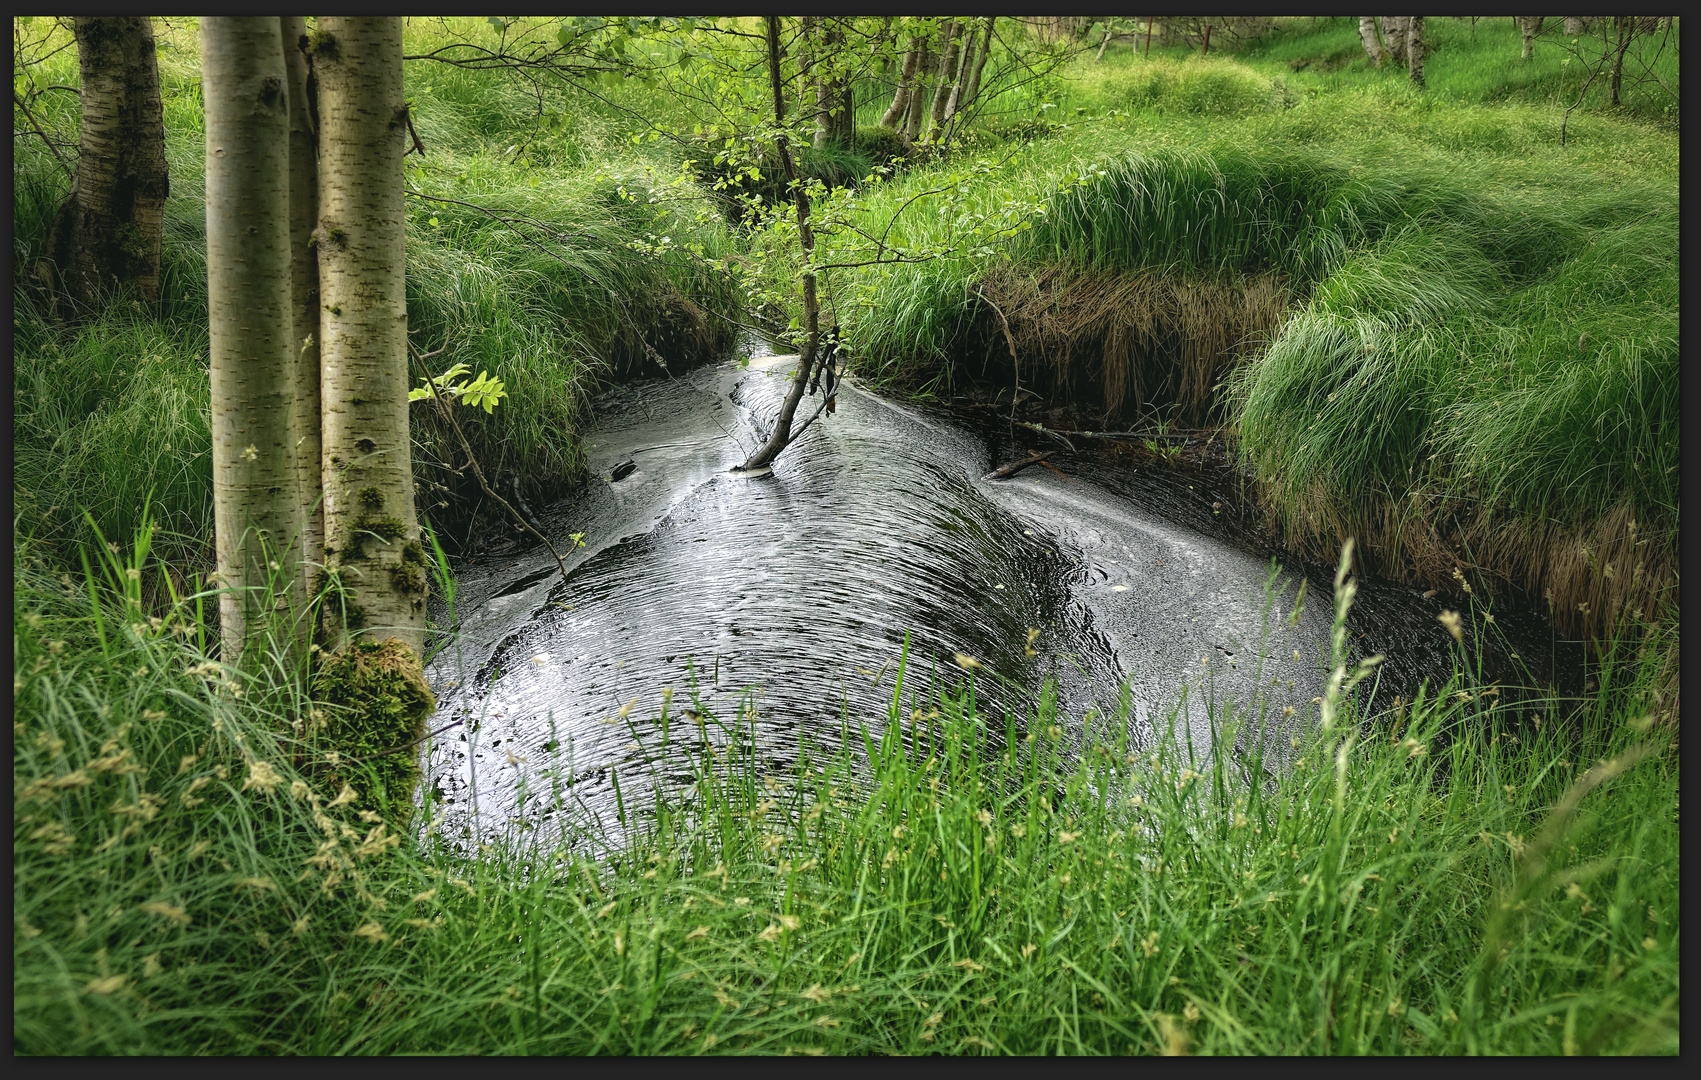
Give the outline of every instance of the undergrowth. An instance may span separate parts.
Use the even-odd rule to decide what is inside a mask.
[[[474,851],[444,840],[431,804],[416,835],[398,836],[360,802],[361,779],[344,758],[340,791],[314,772],[318,718],[284,687],[232,674],[202,652],[194,595],[151,624],[140,607],[138,579],[158,572],[131,547],[108,553],[89,579],[53,581],[23,542],[14,560],[14,1045],[20,1053],[928,1053],[1499,1053],[1676,1052],[1678,1045],[1678,762],[1665,747],[1676,703],[1657,694],[1658,650],[1608,652],[1587,701],[1527,700],[1515,708],[1462,673],[1408,702],[1373,703],[1343,663],[1287,766],[1272,770],[1237,732],[1268,720],[1253,708],[1217,716],[1210,748],[1163,731],[1139,738],[1123,714],[1066,717],[1047,694],[1029,717],[982,715],[970,683],[876,718],[848,717],[841,747],[776,763],[754,753],[755,712],[630,718],[630,734],[693,781],[623,805],[624,836],[595,844],[516,838]],[[1492,632],[1475,610],[1466,631]]]

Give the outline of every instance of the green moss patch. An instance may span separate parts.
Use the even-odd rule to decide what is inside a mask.
[[[417,655],[400,641],[393,639],[382,642],[357,641],[341,652],[321,655],[314,677],[314,697],[331,707],[321,735],[339,760],[339,775],[353,784],[365,805],[379,812],[399,828],[412,810],[412,794],[420,773],[414,744],[424,735],[425,720],[436,707]]]

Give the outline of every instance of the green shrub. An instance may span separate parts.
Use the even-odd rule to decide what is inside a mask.
[[[1240,116],[1279,108],[1288,98],[1284,87],[1233,58],[1192,57],[1179,61],[1157,58],[1126,67],[1106,79],[1105,96],[1125,108],[1153,109],[1161,113],[1170,112],[1224,116]]]

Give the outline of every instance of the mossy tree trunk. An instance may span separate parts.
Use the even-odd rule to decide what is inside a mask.
[[[1539,17],[1515,17],[1521,33],[1522,43],[1521,59],[1528,60],[1533,57],[1533,46],[1535,37],[1539,32],[1543,19]]]
[[[304,610],[305,591],[298,551],[303,518],[299,487],[296,416],[291,405],[296,388],[289,264],[289,104],[278,17],[215,17],[201,22],[206,135],[206,211],[215,523],[223,655],[230,664],[244,662],[276,630],[280,649],[298,661],[302,655],[293,615]],[[274,609],[285,616],[284,625],[274,626],[268,616]]]
[[[849,82],[846,78],[845,34],[841,19],[825,16],[814,55],[813,76],[815,95],[814,106],[816,121],[813,143],[817,149],[834,142],[847,146],[853,142],[855,129],[854,108]]]
[[[907,143],[913,143],[920,135],[931,92],[931,85],[928,81],[928,75],[932,67],[932,50],[930,41],[924,41],[915,79],[907,105],[907,113],[903,131]]]
[[[56,218],[48,241],[48,256],[57,276],[56,287],[84,306],[94,301],[102,289],[117,283],[133,284],[141,301],[151,304],[159,300],[163,210],[169,186],[154,33],[147,16],[76,17],[73,24],[80,69],[81,126],[78,162],[70,194]]]
[[[403,155],[407,119],[402,80],[402,26],[396,17],[321,17],[309,47],[318,93],[319,131],[319,220],[315,238],[319,258],[323,508],[326,566],[334,584],[323,606],[327,647],[341,651],[357,630],[377,640],[397,639],[417,653],[422,649],[427,581],[414,504],[408,419],[407,322],[404,287]]]
[[[302,17],[283,17],[280,22],[282,52],[287,74],[289,103],[289,245],[294,393],[291,399],[297,433],[298,496],[303,514],[300,556],[310,582],[323,562],[319,324],[320,309],[317,256],[312,239],[318,213],[317,137],[313,117],[312,84],[306,52],[308,38]]]
[[[773,430],[766,441],[740,468],[747,471],[769,466],[790,443],[792,423],[809,381],[819,343],[819,306],[815,272],[805,269],[802,278],[806,336],[797,368]],[[765,17],[767,33],[768,60],[776,123],[775,146],[789,190],[793,193],[798,218],[799,236],[805,268],[813,262],[815,245],[810,216],[810,201],[803,185],[799,183],[784,128],[784,101],[778,16]]]

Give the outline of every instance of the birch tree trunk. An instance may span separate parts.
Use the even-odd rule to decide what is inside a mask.
[[[402,80],[402,29],[399,17],[323,17],[319,20],[310,53],[319,94],[320,210],[316,239],[319,258],[322,446],[326,564],[340,588],[324,602],[327,647],[342,651],[355,631],[370,633],[374,640],[397,639],[416,653],[422,649],[427,582],[414,505],[408,420],[404,264],[403,156],[406,119]]]
[[[816,275],[807,269],[801,275],[805,314],[806,336],[799,363],[772,432],[762,446],[740,467],[740,471],[750,471],[769,466],[792,440],[791,426],[798,406],[804,395],[814,363],[819,341],[819,310]],[[815,246],[810,214],[810,202],[805,188],[797,182],[797,175],[784,129],[784,104],[778,16],[767,16],[766,21],[769,68],[776,122],[775,148],[797,209],[800,242],[805,266],[812,264]]]
[[[946,25],[943,36],[942,51],[937,84],[932,100],[928,126],[928,141],[936,141],[941,132],[947,105],[958,68],[957,58],[960,51],[959,23],[955,20],[949,20]]]
[[[912,143],[919,137],[931,90],[927,77],[932,65],[932,50],[927,43],[924,43],[916,77],[916,81],[908,102],[904,133],[906,142]]]
[[[1572,16],[1564,17],[1564,33],[1569,37],[1575,37],[1581,35],[1584,30],[1584,20],[1580,17]]]
[[[1368,57],[1373,66],[1380,67],[1383,60],[1383,51],[1377,36],[1374,17],[1359,17],[1359,31],[1362,43]]]
[[[1384,16],[1382,20],[1383,39],[1389,56],[1394,62],[1404,64],[1407,59],[1405,49],[1408,17]]]
[[[961,43],[943,116],[943,124],[948,125],[953,121],[959,110],[966,79],[974,61],[974,53],[978,44],[980,27],[977,21],[964,24],[960,40]]]
[[[1424,64],[1425,55],[1424,36],[1424,16],[1409,17],[1407,33],[1407,57],[1409,78],[1416,87],[1423,89],[1425,85]]]
[[[812,110],[815,87],[813,75],[817,16],[802,16],[798,44],[798,110],[800,114],[809,114]]]
[[[921,59],[922,43],[919,37],[912,36],[909,47],[904,56],[901,68],[899,85],[890,105],[880,119],[879,125],[888,128],[895,128],[905,119]]]
[[[147,16],[78,17],[73,21],[80,70],[81,124],[79,158],[68,200],[56,216],[46,250],[61,289],[81,304],[88,304],[115,281],[133,283],[144,303],[158,302],[164,204],[169,186],[154,34]]]
[[[989,57],[996,16],[982,18],[983,26],[980,47],[975,61],[970,71],[966,88],[960,99],[959,110],[966,110],[972,106],[978,95],[983,71]]]
[[[1516,21],[1521,32],[1522,42],[1522,48],[1521,59],[1528,60],[1532,58],[1534,38],[1539,31],[1542,19],[1537,17],[1517,17]]]
[[[303,514],[300,552],[305,581],[310,583],[323,563],[319,323],[320,309],[317,256],[312,239],[318,213],[317,141],[309,85],[306,24],[301,17],[283,17],[280,21],[282,55],[287,75],[289,107],[289,258],[292,327],[291,338],[294,389],[292,401],[297,440],[298,498]]]
[[[819,47],[814,63],[815,113],[816,119],[814,146],[820,148],[834,141],[848,145],[854,137],[854,117],[848,84],[841,74],[844,67],[844,31],[836,17],[825,17],[826,24],[819,36]]]
[[[206,200],[213,482],[223,655],[227,663],[251,663],[272,627],[268,615],[275,609],[287,619],[306,609],[298,543],[302,522],[293,397],[295,387],[291,315],[288,85],[277,17],[213,17],[201,21],[206,140]],[[287,623],[279,629],[279,648],[297,662],[306,654],[297,627]]]

